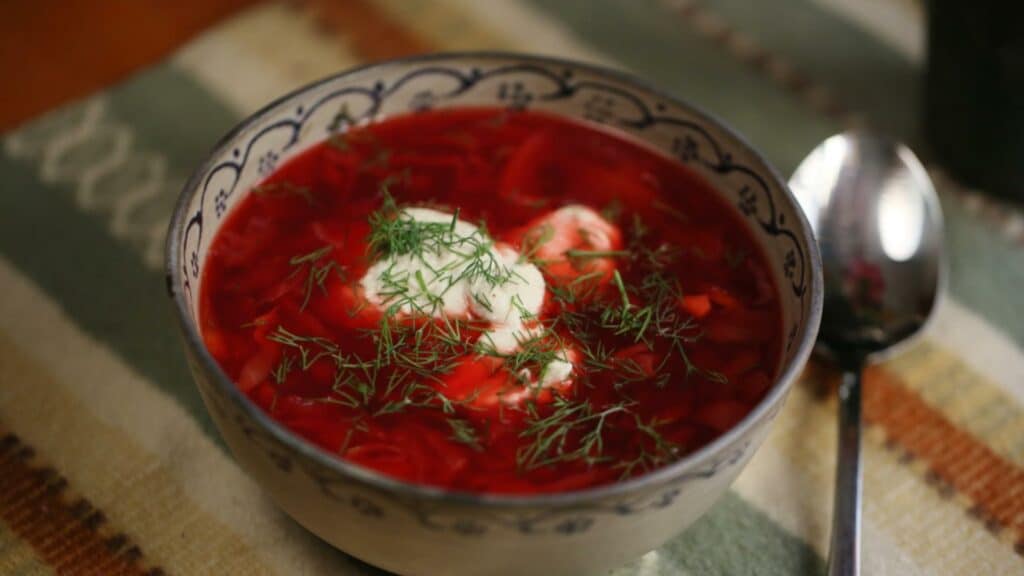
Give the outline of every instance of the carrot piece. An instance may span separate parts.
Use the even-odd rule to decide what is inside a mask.
[[[702,318],[711,312],[712,305],[711,300],[707,294],[695,294],[693,295],[684,295],[680,300],[680,306],[685,312],[698,319]]]
[[[461,362],[444,378],[444,385],[438,390],[441,394],[454,401],[459,402],[468,401],[470,406],[478,409],[497,408],[501,400],[501,394],[508,385],[509,377],[508,373],[501,368],[500,360],[490,357],[468,358]]]

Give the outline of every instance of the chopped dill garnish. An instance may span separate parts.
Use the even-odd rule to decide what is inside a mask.
[[[542,368],[556,360],[564,360],[564,344],[554,331],[545,329],[529,336],[525,339],[518,341],[519,347],[513,352],[502,356],[505,361],[505,365],[510,373],[517,374],[523,369]]]
[[[565,252],[566,256],[571,259],[587,259],[611,257],[627,257],[632,254],[626,250],[592,250],[570,249]]]
[[[448,418],[447,421],[451,429],[451,433],[450,438],[455,441],[466,445],[477,451],[482,451],[483,449],[475,429],[471,423],[466,420],[458,418]]]
[[[526,427],[520,434],[520,438],[528,438],[532,441],[517,452],[517,466],[521,469],[528,470],[563,462],[581,461],[590,466],[610,459],[604,452],[604,437],[608,420],[613,415],[628,412],[631,402],[625,401],[597,409],[587,400],[578,401],[556,396],[553,402],[553,410],[550,414],[540,415],[534,412]]]
[[[327,245],[302,255],[294,256],[289,260],[289,264],[293,266],[314,262],[325,256],[333,250],[333,246]]]
[[[285,353],[282,357],[280,361],[272,372],[272,376],[277,385],[282,385],[286,380],[288,375],[292,369],[295,361],[294,357]]]
[[[263,326],[267,324],[267,319],[259,317],[251,321],[243,323],[239,328],[244,329],[254,328],[259,326]]]
[[[327,294],[326,283],[332,271],[336,273],[340,279],[345,280],[345,268],[333,259],[323,262],[319,262],[333,250],[333,246],[327,245],[305,254],[292,257],[289,261],[290,265],[297,268],[292,274],[296,274],[305,269],[307,274],[303,287],[303,299],[299,309],[303,312],[308,305],[312,296],[314,287],[318,287],[322,293]]]

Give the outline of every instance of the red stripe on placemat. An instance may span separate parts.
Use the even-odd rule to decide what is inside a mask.
[[[0,435],[0,520],[20,539],[30,545],[40,559],[61,575],[144,576],[160,576],[165,572],[160,568],[147,565],[139,548],[125,535],[114,530],[107,522],[105,515],[84,499],[73,496],[66,480],[55,470],[35,462],[33,450],[12,434]]]
[[[1019,552],[1024,544],[1024,471],[998,454],[965,430],[957,426],[915,392],[904,385],[896,375],[879,367],[871,367],[865,373],[864,413],[866,420],[884,430],[890,447],[902,450],[912,459],[919,460],[927,466],[926,479],[948,494],[950,488],[970,500],[969,513],[984,523],[989,530],[1000,533],[1009,529]]]
[[[1024,470],[1001,456],[969,432],[959,427],[904,383],[895,373],[874,365],[864,371],[863,415],[868,424],[883,432],[885,448],[899,454],[899,462],[905,466],[923,465],[923,479],[943,497],[952,498],[958,495],[967,501],[965,509],[969,516],[981,522],[988,531],[1014,542],[1016,552],[1024,557]],[[807,373],[811,381],[826,383],[821,390],[822,400],[833,394],[838,382],[838,374],[818,362],[810,362]]]

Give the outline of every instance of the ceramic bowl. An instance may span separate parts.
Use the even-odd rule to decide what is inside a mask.
[[[655,548],[694,522],[722,495],[760,445],[811,351],[820,321],[822,290],[819,256],[808,225],[789,190],[773,168],[736,133],[708,114],[622,73],[575,62],[511,54],[477,53],[433,55],[374,64],[339,74],[300,89],[268,105],[227,134],[185,186],[170,226],[167,248],[167,285],[181,323],[187,358],[208,410],[239,464],[299,523],[353,557],[402,575],[549,575],[591,574],[606,570]],[[213,239],[229,213],[245,198],[252,186],[285,161],[325,139],[341,107],[359,123],[428,109],[484,105],[541,110],[622,134],[678,160],[705,177],[740,214],[769,259],[783,308],[783,362],[771,392],[744,420],[720,438],[678,462],[629,481],[580,491],[528,497],[460,493],[401,482],[335,458],[275,423],[237,389],[203,345],[196,323],[204,263]]]

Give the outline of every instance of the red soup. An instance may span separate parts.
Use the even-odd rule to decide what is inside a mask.
[[[335,456],[403,480],[461,490],[496,493],[559,492],[614,482],[666,465],[698,449],[736,424],[759,402],[772,382],[780,361],[780,305],[763,256],[734,211],[714,194],[705,181],[675,161],[602,131],[539,113],[465,109],[405,115],[341,133],[279,167],[234,210],[214,241],[204,275],[201,309],[202,334],[210,351],[243,392],[276,420]]]

